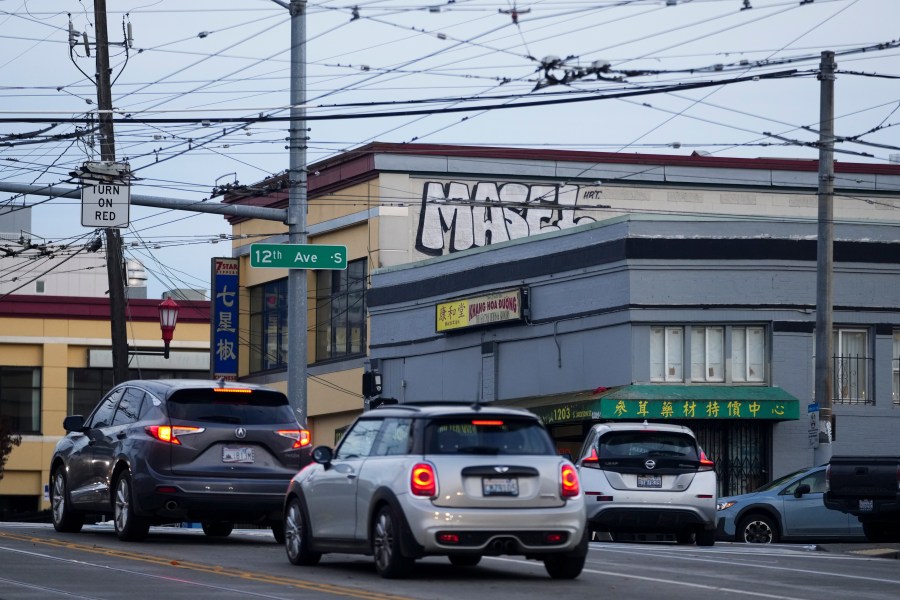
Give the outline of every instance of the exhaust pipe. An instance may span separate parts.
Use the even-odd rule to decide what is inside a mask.
[[[164,506],[166,510],[169,511],[176,511],[178,508],[178,503],[174,500],[167,500]]]

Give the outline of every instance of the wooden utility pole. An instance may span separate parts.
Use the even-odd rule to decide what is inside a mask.
[[[128,351],[125,316],[125,287],[124,264],[121,237],[117,228],[105,228],[107,269],[109,292],[111,337],[114,385],[128,379]],[[112,163],[116,161],[114,130],[112,112],[112,100],[109,59],[109,49],[106,8],[106,0],[94,0],[94,11],[96,34],[96,74],[99,128],[102,160]]]
[[[820,429],[819,442],[814,452],[816,465],[827,463],[832,456],[831,431],[833,396],[833,351],[832,347],[833,311],[833,286],[832,282],[834,225],[833,220],[834,172],[834,91],[835,71],[834,52],[824,51],[821,56],[820,75],[820,124],[818,184],[817,294],[815,340],[815,399],[820,411]]]

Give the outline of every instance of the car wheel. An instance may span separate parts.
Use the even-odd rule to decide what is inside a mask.
[[[234,527],[233,523],[225,521],[219,521],[211,522],[207,521],[201,523],[202,528],[205,535],[211,537],[228,537],[232,532]]]
[[[378,511],[372,529],[372,549],[377,572],[384,578],[403,578],[411,572],[415,560],[402,556],[400,544],[400,524],[392,508],[386,504]]]
[[[59,532],[72,533],[78,533],[83,527],[85,518],[83,514],[73,510],[71,504],[67,487],[67,481],[62,468],[58,468],[54,473],[53,478],[53,483],[51,487],[51,512],[52,520],[55,530]]]
[[[300,500],[294,496],[289,502],[281,529],[281,534],[288,558],[292,564],[300,566],[312,566],[318,564],[322,554],[310,550],[310,543],[308,522],[306,518],[306,513]],[[278,531],[273,524],[273,533]],[[275,533],[277,539],[279,534]]]
[[[545,569],[552,579],[573,579],[579,576],[582,571],[585,564],[588,552],[589,533],[586,531],[582,537],[582,539],[577,548],[571,552],[563,554],[551,555],[544,558]]]
[[[741,521],[737,531],[736,540],[740,542],[762,544],[768,544],[778,542],[778,530],[774,520],[767,516],[761,515],[751,515]]]
[[[116,481],[113,501],[114,525],[116,533],[119,539],[125,541],[139,541],[145,538],[149,530],[149,521],[135,514],[132,478],[129,471],[123,471]]]
[[[697,546],[709,547],[714,546],[716,537],[716,531],[714,530],[705,529],[697,531],[695,537]]]
[[[865,522],[862,525],[867,541],[874,543],[882,543],[892,541],[892,530],[886,523],[880,522]]]
[[[270,524],[271,529],[276,542],[276,543],[281,544],[285,544],[285,526],[283,521],[272,521]]]
[[[464,554],[450,554],[448,557],[451,564],[458,567],[472,567],[478,565],[482,558],[480,555]]]
[[[684,545],[693,544],[695,540],[694,532],[690,531],[678,531],[675,535],[676,543],[680,545]]]

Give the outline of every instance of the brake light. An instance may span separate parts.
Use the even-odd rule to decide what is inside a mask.
[[[411,491],[414,496],[433,497],[437,496],[437,485],[434,467],[428,463],[418,463],[413,466],[410,475],[410,485]]]
[[[708,459],[703,450],[701,448],[700,453],[700,462],[699,471],[714,471],[714,461]]]
[[[503,426],[504,422],[501,420],[472,420],[472,425],[479,426]]]
[[[293,449],[303,448],[311,444],[311,435],[309,431],[304,429],[300,429],[298,430],[280,430],[276,431],[277,434],[284,437],[289,438],[294,440]]]
[[[213,388],[213,392],[218,393],[230,393],[249,394],[253,393],[253,389],[243,388]]]
[[[580,492],[580,485],[577,472],[573,465],[569,463],[565,463],[561,466],[560,477],[561,486],[560,490],[562,498],[568,498],[578,496]]]
[[[187,426],[177,426],[155,425],[145,427],[145,431],[154,438],[160,441],[177,445],[181,445],[181,441],[178,438],[178,436],[204,432],[206,428]]]
[[[590,455],[586,457],[581,460],[581,466],[587,468],[600,469],[599,456],[596,448],[592,446],[591,450]]]

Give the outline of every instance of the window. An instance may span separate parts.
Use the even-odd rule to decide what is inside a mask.
[[[894,332],[893,337],[892,370],[892,387],[893,405],[900,405],[900,332]]]
[[[340,445],[335,452],[335,459],[345,459],[365,457],[369,456],[382,423],[382,419],[367,419],[357,421],[351,430],[344,436]]]
[[[683,327],[652,327],[651,332],[651,342],[650,346],[651,360],[651,381],[683,381]]]
[[[125,392],[122,399],[119,403],[112,424],[114,426],[125,425],[136,422],[139,418],[142,409],[142,405],[145,395],[143,391],[136,388],[128,387]]]
[[[255,372],[286,368],[288,347],[287,338],[287,278],[250,288],[250,371]]]
[[[720,325],[716,326],[691,326],[690,331],[690,382],[704,382],[762,383],[766,381],[766,329],[760,326],[741,326]],[[673,326],[653,326],[651,330],[650,350],[651,360],[651,382],[683,382],[684,341],[683,336],[686,328]],[[730,372],[725,371],[730,357]],[[730,336],[730,353],[726,352]]]
[[[322,361],[365,354],[365,323],[366,259],[349,262],[346,270],[322,270],[317,272],[316,301],[316,348],[315,361]]]
[[[109,368],[69,368],[68,373],[68,414],[88,416],[97,404],[99,399],[114,386],[113,370]],[[129,379],[162,379],[185,378],[209,379],[209,371],[185,370],[181,371],[171,370],[144,369],[139,370],[131,369],[128,375]]]
[[[0,370],[0,417],[6,420],[12,432],[20,434],[33,434],[40,433],[41,425],[41,369],[32,367],[18,367],[2,366]]]
[[[35,283],[35,292],[38,294],[43,294],[45,291],[45,282],[42,280],[37,280]]]
[[[88,420],[88,427],[93,428],[101,428],[110,426],[113,422],[116,406],[119,399],[122,395],[124,390],[120,388],[105,397],[98,406],[93,414]]]
[[[765,329],[761,327],[733,327],[732,332],[732,382],[765,382]]]
[[[867,390],[868,372],[867,341],[867,331],[858,329],[836,329],[833,333],[832,341],[834,354],[833,373],[833,394],[835,402],[848,404],[863,403],[869,403]]]
[[[371,455],[378,456],[401,455],[408,454],[411,450],[411,435],[412,419],[388,418],[384,420],[384,425],[375,448]]]
[[[725,378],[724,327],[693,327],[691,338],[691,381],[723,382]]]

